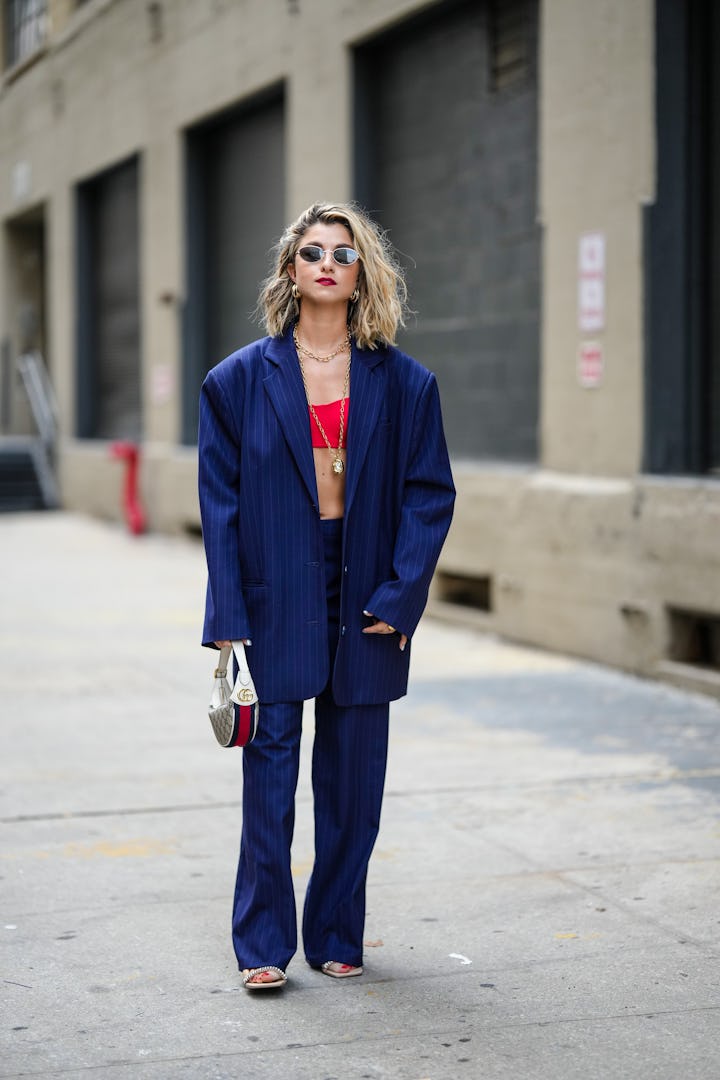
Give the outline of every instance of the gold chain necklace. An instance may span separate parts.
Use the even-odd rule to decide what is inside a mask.
[[[344,339],[340,342],[332,353],[325,356],[320,356],[315,354],[305,346],[300,343],[297,332],[297,326],[293,330],[293,338],[296,350],[320,363],[327,363],[345,349],[350,347],[350,331],[347,332]]]
[[[303,362],[299,352],[298,359],[304,387],[309,408],[324,441],[332,457],[332,471],[339,476],[344,472],[345,467],[341,455],[343,447],[345,407],[345,400],[348,394],[351,363],[352,356],[348,359],[340,404],[340,418],[337,450],[333,448],[322,424],[310,399]]]

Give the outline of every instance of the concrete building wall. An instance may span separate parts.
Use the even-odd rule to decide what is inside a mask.
[[[548,469],[602,476],[633,476],[640,470],[642,453],[643,329],[642,205],[653,198],[654,146],[653,85],[654,18],[652,0],[579,4],[566,0],[547,0],[544,6],[541,62],[543,89],[541,111],[541,215],[544,228],[543,452],[543,464]],[[606,239],[606,328],[594,336],[604,345],[605,369],[602,385],[596,393],[581,387],[574,373],[579,340],[577,312],[578,239],[583,232],[603,232]]]
[[[654,199],[654,5],[648,0],[577,3],[572,0],[546,0],[541,9],[540,212],[543,229],[541,467],[530,470],[495,469],[467,464],[458,469],[458,511],[442,564],[446,573],[489,577],[493,608],[484,618],[485,625],[513,637],[577,653],[646,674],[655,674],[718,693],[718,672],[672,660],[670,608],[717,615],[720,611],[720,485],[714,479],[643,477],[644,285],[642,207]],[[606,322],[602,332],[583,335],[578,329],[578,244],[581,233],[603,232],[606,243]],[[581,387],[576,372],[578,349],[586,338],[600,341],[606,365],[599,387]]]
[[[658,674],[720,693],[717,669],[673,661],[670,607],[720,618],[720,484],[711,478],[643,476],[644,330],[643,208],[655,196],[654,3],[648,0],[541,0],[539,43],[539,222],[542,234],[539,461],[529,467],[484,461],[455,461],[458,507],[433,594],[434,610],[524,640],[577,653],[646,674]],[[187,128],[280,83],[285,87],[286,217],[291,217],[317,198],[352,198],[352,48],[433,4],[416,0],[277,0],[181,0],[149,6],[141,0],[53,0],[48,44],[38,56],[5,73],[0,90],[0,158],[4,164],[0,216],[6,225],[33,209],[45,221],[45,343],[61,407],[60,469],[65,506],[119,518],[121,471],[105,444],[75,439],[75,185],[136,153],[140,162],[142,373],[144,425],[143,493],[152,528],[198,528],[194,450],[181,446],[182,324],[186,287],[184,133]],[[600,333],[584,335],[577,327],[578,241],[585,232],[601,232],[606,242],[606,320]],[[16,342],[15,267],[5,231],[0,269],[0,335]],[[580,386],[576,369],[579,346],[591,337],[602,346],[606,366],[599,386]],[[446,603],[453,577],[486,585],[488,601],[482,613]]]

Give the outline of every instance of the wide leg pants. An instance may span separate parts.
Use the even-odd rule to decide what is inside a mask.
[[[305,897],[302,928],[305,957],[314,968],[331,959],[358,967],[362,962],[367,868],[379,827],[387,758],[389,705],[341,707],[334,703],[329,685],[315,701],[315,734],[312,763],[315,828],[315,861]],[[261,724],[255,740],[243,750],[243,825],[233,911],[233,944],[240,969],[270,964],[285,968],[297,949],[297,919],[290,860],[301,737],[303,701],[261,705]],[[341,564],[342,521],[322,521],[328,606],[330,670],[337,644]]]

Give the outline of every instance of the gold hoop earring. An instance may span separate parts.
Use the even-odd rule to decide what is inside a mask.
[[[291,290],[292,295],[295,300],[297,300],[300,298],[301,294],[297,283],[293,282]]]
[[[359,298],[360,294],[358,288],[356,287],[350,297],[350,302],[355,303]]]

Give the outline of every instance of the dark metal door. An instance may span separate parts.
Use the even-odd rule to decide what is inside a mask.
[[[282,98],[277,96],[193,131],[188,138],[188,298],[185,329],[184,440],[189,443],[196,442],[198,392],[205,373],[229,353],[260,336],[262,332],[253,318],[260,286],[269,269],[269,252],[284,227],[284,111]]]
[[[450,449],[457,456],[529,461],[537,456],[539,360],[540,239],[537,220],[537,0],[488,2],[447,3],[433,7],[428,15],[358,49],[356,60],[356,188],[359,199],[387,229],[407,266],[411,305],[419,313],[402,336],[400,344],[439,374]]]
[[[720,10],[713,0],[656,0],[655,41],[656,70],[657,172],[656,201],[645,210],[646,369],[645,374],[645,470],[656,473],[720,474]]]
[[[79,196],[79,280],[78,284],[79,368],[79,433],[85,437],[139,439],[142,435],[140,338],[138,162],[134,159],[81,186]]]

